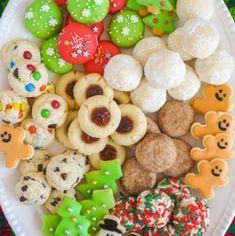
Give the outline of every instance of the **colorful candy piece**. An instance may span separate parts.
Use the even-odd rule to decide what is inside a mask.
[[[216,158],[220,158],[226,160],[228,160],[232,158],[233,154],[232,147],[233,149],[233,138],[226,134],[223,133],[219,134],[215,135],[217,136],[210,135],[204,136],[203,141],[204,149],[199,148],[195,147],[191,149],[191,158],[196,161],[204,160],[208,160],[208,161],[212,160]]]
[[[227,184],[229,179],[228,178],[227,174],[228,170],[228,166],[227,162],[222,159],[215,159],[210,162],[205,160],[199,162],[197,166],[198,171],[198,175],[191,173],[187,174],[185,178],[185,182],[189,187],[197,189],[201,192],[202,196],[207,199],[211,199],[214,195],[214,188],[218,186],[223,186]]]
[[[161,11],[162,10],[169,11],[173,10],[173,8],[169,0],[137,0],[137,3],[143,5],[147,7],[147,11],[150,13],[158,15]]]
[[[149,14],[146,7],[143,5],[137,3],[137,0],[128,0],[127,3],[127,8],[138,12],[140,16],[144,17],[145,16],[149,15]]]
[[[85,176],[87,183],[78,186],[77,188],[78,192],[82,194],[85,198],[91,198],[92,194],[94,190],[111,188],[114,194],[117,193],[117,186],[115,182],[116,180],[121,179],[122,175],[121,165],[119,160],[113,160],[111,161],[102,161],[100,165],[100,170],[88,172]]]
[[[228,112],[232,109],[233,105],[232,102],[233,92],[232,88],[228,85],[226,84],[222,84],[224,85],[206,85],[204,88],[204,94],[203,98],[195,98],[192,102],[192,106],[193,108],[196,112],[205,114],[209,111],[222,112]]]
[[[61,220],[61,218],[57,215],[53,215],[45,214],[47,215],[43,215],[41,231],[43,232],[45,236],[56,236],[55,233],[56,229],[59,224]]]
[[[91,224],[89,230],[90,233],[92,234],[96,233],[99,229],[99,221],[103,219],[105,215],[109,214],[109,209],[112,209],[115,205],[115,200],[113,196],[113,193],[111,189],[106,189],[104,190],[98,190],[94,191],[92,195],[92,199],[86,200],[80,202],[82,207],[82,214],[89,220]]]
[[[4,152],[6,155],[5,154],[6,161],[5,159],[5,164],[7,168],[13,168],[17,166],[20,160],[24,160],[29,159],[34,155],[34,150],[32,146],[24,144],[25,132],[23,128],[19,127],[15,128],[9,125],[4,125],[0,126],[0,152]]]
[[[109,12],[112,14],[116,13],[120,11],[125,7],[127,0],[110,0],[110,7]]]

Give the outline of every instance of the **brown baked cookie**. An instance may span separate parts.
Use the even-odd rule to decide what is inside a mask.
[[[190,171],[190,170],[193,166],[193,162],[190,156],[190,153],[191,147],[189,144],[182,140],[178,139],[173,139],[173,141],[176,147],[177,151],[177,156],[175,161],[173,165],[164,172],[167,176],[175,177],[179,177],[184,175],[188,172]]]
[[[180,101],[168,101],[161,109],[158,113],[157,116],[157,122],[161,131],[166,134],[172,137],[180,137],[186,134],[190,129],[191,125],[194,121],[195,115],[194,111],[190,105],[189,103]]]
[[[146,190],[151,189],[155,185],[156,181],[157,174],[144,170],[135,158],[130,158],[124,163],[123,170],[123,176],[121,180],[123,186],[126,191],[131,194],[138,194]]]
[[[138,161],[143,168],[151,172],[158,173],[160,173],[164,171],[170,167],[175,161],[177,155],[177,151],[174,143],[172,139],[166,135],[158,133],[148,133],[142,141],[137,144],[135,153]]]
[[[161,133],[161,132],[157,124],[154,120],[149,117],[146,116],[147,124],[147,133]]]

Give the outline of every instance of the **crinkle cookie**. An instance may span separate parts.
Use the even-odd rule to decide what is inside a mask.
[[[167,94],[165,89],[151,87],[148,82],[144,79],[143,79],[138,87],[130,93],[130,97],[133,104],[139,107],[143,111],[147,113],[150,113],[158,111],[165,103],[167,98]]]
[[[53,94],[47,94],[49,93],[45,94],[44,94],[36,99],[33,105],[32,110],[32,116],[34,120],[38,122],[44,126],[46,126],[49,128],[57,128],[64,124],[65,121],[67,116],[68,110],[67,104],[63,98],[57,95]]]
[[[32,119],[27,119],[23,121],[21,125],[24,129],[26,131],[25,142],[31,145],[36,149],[45,149],[49,147],[54,141],[55,137],[55,133],[54,129],[48,128],[44,126],[40,123],[35,121]]]
[[[89,155],[97,153],[104,149],[108,139],[106,138],[108,137],[102,138],[95,138],[90,136],[81,130],[77,117],[72,121],[72,122],[69,127],[68,132],[68,138],[70,143],[72,144],[73,148],[74,149],[78,150],[81,153],[85,155]]]
[[[14,91],[16,93],[21,96],[28,97],[37,97],[43,93],[46,92],[48,80],[48,74],[47,70],[44,65],[45,64],[39,64],[35,62],[31,61],[30,62],[24,61],[18,61],[14,67],[10,72],[8,76],[8,79],[10,86]]]
[[[120,109],[116,103],[112,100],[102,95],[97,95],[99,96],[94,96],[87,99],[82,105],[78,113],[78,118],[79,124],[82,130],[87,134],[92,137],[99,138],[103,138],[108,136],[112,134],[118,127],[121,120],[121,113]]]
[[[146,133],[147,129],[147,123],[146,118],[143,112],[137,106],[130,104],[123,104],[119,106],[121,111],[121,120],[119,125],[116,130],[111,136],[115,143],[125,146],[130,146],[136,143],[142,139]]]
[[[46,176],[48,183],[54,188],[58,190],[68,190],[75,187],[81,180],[86,172],[89,168],[88,158],[85,156],[75,151],[67,151],[64,153],[56,156],[52,158],[51,159],[47,167]]]
[[[225,50],[217,50],[210,56],[204,59],[197,59],[195,65],[196,72],[198,75],[200,80],[203,82],[210,84],[216,85],[220,85],[225,83],[231,78],[234,68],[234,60],[231,54],[230,54]]]
[[[0,92],[0,118],[4,121],[2,122],[15,124],[20,122],[27,117],[28,113],[30,108],[28,102],[26,98],[17,95],[17,94],[10,90],[4,90]]]
[[[132,57],[133,56],[123,54],[119,54],[111,58],[107,65],[106,65],[104,73],[104,78],[110,86],[114,89],[126,92],[131,91],[138,87],[139,84],[143,74],[143,70],[142,67],[138,61]]]
[[[103,95],[110,99],[113,99],[113,90],[107,83],[101,75],[96,73],[90,73],[92,74],[88,74],[78,80],[75,85],[73,91],[74,97],[78,105],[81,106],[85,100],[93,96],[102,95]]]
[[[21,175],[25,175],[31,172],[39,172],[45,175],[46,173],[46,169],[50,159],[50,156],[47,151],[43,150],[35,150],[34,156],[31,159],[27,160],[21,161],[19,165],[19,170],[21,174]]]
[[[1,56],[4,64],[8,69],[12,70],[18,61],[23,61],[28,62],[32,61],[38,64],[41,62],[41,57],[39,47],[33,42],[28,40],[22,39],[18,39],[20,40],[13,40],[4,45],[1,50]]]
[[[147,133],[161,133],[161,132],[157,124],[154,120],[147,116],[146,115],[147,125]]]
[[[52,190],[50,195],[48,199],[44,205],[48,211],[52,214],[56,214],[57,212],[57,211],[66,197],[68,197],[76,199],[76,191],[73,189],[66,190],[62,191],[60,191],[56,189],[55,189],[53,190]]]
[[[51,192],[51,188],[48,184],[46,180],[43,176],[43,175],[39,173],[32,172],[24,175],[19,178],[16,185],[15,190],[16,196],[18,200],[22,203],[29,205],[37,205],[39,206],[44,204],[48,198]]]
[[[127,104],[130,103],[130,97],[128,93],[127,92],[117,91],[119,90],[114,90],[114,95],[113,100],[119,105],[123,104]]]

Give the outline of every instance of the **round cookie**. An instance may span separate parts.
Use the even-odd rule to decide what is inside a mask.
[[[144,38],[137,43],[134,48],[132,53],[133,57],[137,60],[144,66],[147,60],[147,59],[152,53],[162,49],[167,49],[166,44],[162,39],[158,37],[152,36],[153,37],[148,37]]]
[[[124,48],[129,48],[133,46],[143,37],[144,31],[144,24],[140,16],[135,12],[131,10],[124,10],[114,15],[110,23],[109,28],[109,34],[112,42],[119,47]]]
[[[70,149],[74,149],[73,145],[70,142],[68,138],[68,130],[70,126],[70,125],[75,118],[77,118],[77,111],[75,110],[73,111],[68,111],[68,115],[67,115],[65,123],[63,125],[56,129],[56,137],[59,142],[66,147]]]
[[[107,138],[95,138],[88,135],[84,132],[81,130],[77,117],[72,121],[72,122],[69,127],[68,132],[68,138],[70,143],[72,144],[73,148],[74,149],[78,150],[81,153],[85,155],[91,155],[97,153],[98,153],[102,150],[103,150],[107,142]]]
[[[125,7],[127,0],[110,0],[110,4],[109,13],[113,14],[120,11]]]
[[[121,113],[120,109],[116,103],[112,100],[104,96],[100,95],[96,96],[94,96],[87,99],[82,105],[78,113],[78,118],[79,124],[82,130],[87,134],[92,137],[99,138],[103,138],[108,136],[112,134],[118,127],[121,120]]]
[[[98,45],[97,51],[91,60],[84,64],[84,67],[87,74],[92,73],[97,73],[103,75],[104,71],[104,69],[110,59],[114,56],[118,54],[120,54],[120,52],[119,48],[115,46],[112,42],[105,40],[101,41],[100,41]]]
[[[48,164],[46,173],[46,177],[49,184],[54,188],[58,190],[68,190],[75,187],[81,180],[83,176],[87,170],[86,163],[87,165],[87,157],[74,151],[66,151],[66,152],[60,155],[58,155],[52,158],[51,159]]]
[[[56,82],[55,89],[55,93],[62,97],[67,103],[70,110],[78,108],[78,105],[75,100],[73,91],[74,89],[74,87],[77,81],[83,77],[85,75],[81,72],[77,71],[72,71],[66,74],[65,74],[59,78]]]
[[[214,53],[220,41],[220,35],[218,31],[213,24],[207,21],[202,20],[198,19],[194,19],[187,21],[183,28],[183,33],[181,39],[181,44],[184,51],[193,57],[203,59],[208,57]]]
[[[151,87],[145,79],[143,79],[138,87],[130,93],[130,97],[133,104],[139,107],[142,111],[146,113],[150,113],[158,111],[165,103],[167,98],[167,94],[165,89]]]
[[[167,89],[172,88],[177,86],[184,80],[185,72],[185,65],[179,54],[173,51],[167,49],[163,49],[158,51],[151,54],[148,58],[144,68],[146,79],[149,84],[153,87],[158,88],[162,88]]]
[[[10,123],[15,124],[20,122],[27,117],[30,107],[26,98],[17,95],[17,94],[10,90],[4,90],[0,92],[0,119],[5,123]]]
[[[24,18],[24,23],[29,32],[35,37],[38,38],[48,38],[58,33],[60,30],[62,26],[63,20],[62,12],[58,6],[57,4],[52,1],[46,0],[35,0],[26,8]]]
[[[156,122],[150,118],[151,117],[146,116],[147,124],[147,133],[161,133],[161,132]]]
[[[50,94],[46,93],[41,96],[35,100],[35,101],[32,108],[32,116],[34,120],[38,122],[44,126],[46,126],[49,128],[57,128],[64,124],[68,112],[68,108],[66,103],[63,98],[55,94]]]
[[[67,4],[67,0],[55,0],[56,3],[61,6],[66,6]]]
[[[146,190],[151,189],[152,189],[156,182],[157,175],[156,173],[152,173],[144,169],[143,168],[135,158],[129,158],[124,164],[122,169],[123,171],[123,176],[121,180],[121,182],[126,191],[130,194],[138,194]]]
[[[194,97],[196,93],[200,90],[201,86],[201,85],[200,81],[193,68],[188,65],[186,65],[186,71],[184,79],[177,87],[169,89],[167,91],[170,96],[177,100],[180,100],[185,101],[190,99]]]
[[[37,122],[32,119],[26,119],[22,122],[21,126],[24,128],[26,135],[25,133],[25,137],[24,141],[29,144],[31,145],[36,149],[45,149],[49,147],[54,141],[55,137],[55,131],[52,129],[46,127]]]
[[[138,161],[142,167],[148,171],[156,173],[161,173],[166,170],[173,165],[176,159],[177,155],[177,151],[174,143],[172,139],[167,136],[163,134],[157,133],[148,133],[142,141],[137,144],[135,153]]]
[[[178,139],[173,139],[177,152],[176,160],[175,161],[173,165],[165,171],[164,172],[165,175],[173,177],[179,177],[184,175],[189,172],[192,168],[194,163],[193,162],[190,155],[191,146],[189,144],[182,140]]]
[[[106,16],[108,14],[109,8],[109,0],[79,0],[79,5],[77,0],[68,0],[67,7],[68,10],[72,17],[78,22],[85,24],[90,24],[102,21]]]
[[[36,62],[30,61],[31,62],[23,61],[18,61],[15,66],[10,72],[8,76],[8,79],[10,86],[18,95],[26,97],[37,97],[46,91],[47,87],[48,79],[48,73],[44,65],[45,64],[37,64]]]
[[[38,47],[34,42],[27,40],[13,40],[3,46],[1,50],[1,57],[4,64],[9,70],[13,69],[17,61],[27,61],[25,62],[33,61],[37,63],[38,65],[41,61],[41,58],[40,51]]]
[[[73,65],[68,63],[61,58],[58,52],[57,45],[57,41],[58,35],[56,35],[52,37],[43,42],[41,49],[41,51],[42,59],[45,65],[49,70],[58,74],[64,74],[72,70],[73,69]]]
[[[55,189],[53,190],[52,190],[50,195],[48,199],[44,205],[48,211],[52,214],[56,214],[57,212],[57,211],[63,202],[66,197],[68,197],[76,199],[76,191],[73,189],[61,191]]]
[[[73,23],[71,24],[66,26],[59,35],[57,42],[57,46],[59,54],[66,62],[74,64],[83,64],[87,62],[92,59],[92,58],[96,52],[97,48],[97,39],[95,35],[90,27],[79,23]]]
[[[130,101],[130,97],[128,93],[116,90],[114,90],[114,94],[113,99],[118,105],[125,104],[126,104],[130,103],[131,99]]]
[[[106,65],[104,73],[104,77],[107,82],[112,88],[117,90],[126,92],[131,91],[138,87],[139,84],[143,74],[143,70],[139,62],[129,55],[121,54],[120,54],[111,58],[107,65]]]
[[[51,187],[50,187],[45,179],[42,174],[33,172],[24,175],[19,178],[16,185],[15,190],[16,196],[18,200],[22,203],[29,205],[35,205],[39,206],[45,203],[49,196],[51,191]]]
[[[195,114],[194,110],[192,108],[189,103],[178,101],[168,101],[161,109],[158,113],[157,116],[157,122],[162,132],[172,137],[180,137],[184,135],[189,131],[192,124],[194,122]]]
[[[73,91],[74,97],[78,105],[81,106],[88,98],[99,95],[103,95],[109,99],[113,99],[113,89],[109,86],[101,75],[96,73],[91,73],[93,74],[88,74],[78,80],[75,85]]]
[[[107,143],[103,150],[102,150],[99,152],[89,156],[89,159],[92,166],[96,169],[100,169],[100,162],[103,161],[108,161],[118,159],[120,162],[120,164],[123,164],[126,158],[126,152],[125,148],[115,143],[110,139],[108,139]]]
[[[203,82],[210,84],[216,85],[220,85],[226,83],[231,77],[233,72],[234,66],[234,60],[233,58],[227,51],[223,50],[217,50],[210,56],[204,59],[197,59],[195,65],[196,72],[198,75],[200,80]]]
[[[19,170],[21,175],[25,175],[31,172],[37,172],[41,173],[45,175],[46,173],[46,169],[50,159],[50,157],[47,151],[43,150],[35,150],[34,156],[30,159],[21,161],[19,165]]]

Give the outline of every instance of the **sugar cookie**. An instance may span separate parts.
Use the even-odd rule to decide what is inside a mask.
[[[116,90],[114,90],[114,95],[113,99],[118,105],[125,104],[131,103],[130,102],[130,97],[128,93]]]

